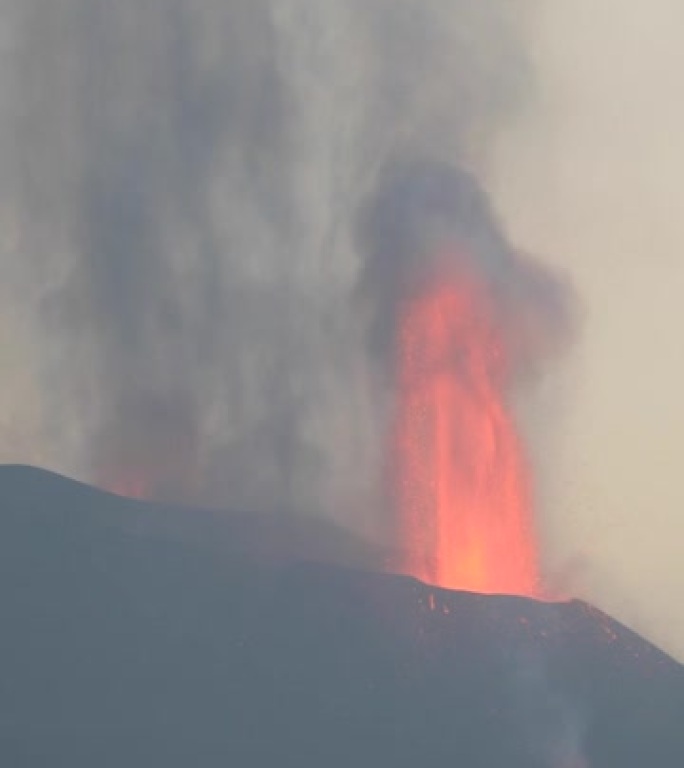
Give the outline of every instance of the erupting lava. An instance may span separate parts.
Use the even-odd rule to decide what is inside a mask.
[[[183,504],[197,497],[199,477],[198,470],[199,440],[196,413],[192,399],[189,395],[172,389],[142,390],[132,386],[121,394],[110,417],[104,421],[99,432],[94,433],[91,459],[95,484],[111,493],[140,500]]]
[[[120,496],[140,500],[150,500],[154,498],[154,494],[149,479],[143,470],[120,470],[116,475],[113,481],[102,480],[98,484],[102,489]]]
[[[392,438],[396,502],[407,560],[403,570],[423,580],[442,587],[484,593],[502,593],[539,596],[530,482],[522,446],[505,396],[515,356],[492,290],[463,253],[446,254],[451,267],[425,280],[399,303],[394,352],[397,399]]]

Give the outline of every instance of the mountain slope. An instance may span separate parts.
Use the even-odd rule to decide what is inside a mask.
[[[379,554],[332,527],[321,523],[148,505],[122,499],[34,468],[4,467],[0,469],[0,604],[2,608],[0,710],[0,764],[13,766],[130,767],[179,766],[392,766],[399,765],[528,768],[622,768],[684,765],[684,669],[624,627],[584,603],[547,604],[514,597],[491,597],[433,589],[408,578],[363,571]]]

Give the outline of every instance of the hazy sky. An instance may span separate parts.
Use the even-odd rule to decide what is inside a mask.
[[[518,107],[530,84],[525,52],[511,3],[473,0],[338,0],[324,4],[303,0],[173,0],[62,0],[5,0],[2,4],[2,122],[0,140],[3,275],[4,393],[2,459],[36,463],[123,490],[145,484],[152,495],[245,508],[263,508],[333,515],[356,527],[373,529],[378,408],[370,395],[365,343],[353,296],[362,255],[355,246],[356,222],[386,163],[421,153],[478,167],[496,131]]]
[[[684,6],[676,0],[571,0],[545,4],[534,19],[533,49],[540,81],[537,101],[503,138],[493,174],[498,196],[512,230],[524,244],[570,270],[585,306],[581,341],[564,375],[562,427],[553,459],[552,482],[544,521],[554,561],[574,560],[573,581],[585,594],[684,659],[684,489],[681,478],[684,453],[684,342],[680,330],[684,322],[684,220],[679,209],[684,158],[684,50],[681,45]]]
[[[572,587],[684,659],[683,483],[679,482],[680,444],[684,431],[684,349],[678,330],[684,319],[684,223],[676,205],[684,163],[683,50],[684,8],[678,0],[330,0],[194,0],[0,0],[0,201],[2,433],[0,459],[44,465],[92,481],[127,472],[127,456],[145,468],[158,493],[210,503],[317,511],[370,530],[376,415],[351,298],[361,255],[354,250],[354,221],[385,160],[419,151],[469,165],[487,181],[515,241],[572,276],[583,306],[580,342],[530,401],[530,431],[540,467],[544,551],[551,570]]]

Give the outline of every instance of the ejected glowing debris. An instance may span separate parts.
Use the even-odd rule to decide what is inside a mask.
[[[374,305],[369,332],[371,347],[383,360],[395,401],[388,437],[389,491],[398,532],[401,570],[433,585],[474,592],[548,596],[539,576],[531,470],[515,420],[509,395],[536,373],[541,363],[570,340],[573,324],[571,296],[564,281],[538,263],[521,256],[509,245],[484,189],[470,173],[439,162],[417,161],[392,165],[380,182],[377,195],[361,228],[369,258],[360,283]]]
[[[529,472],[505,394],[508,382],[509,364],[504,334],[498,326],[491,294],[472,270],[446,273],[422,286],[400,306],[395,354],[398,397],[393,438],[397,506],[408,552],[404,570],[429,583],[472,592],[536,595],[538,591],[537,558],[533,530]]]

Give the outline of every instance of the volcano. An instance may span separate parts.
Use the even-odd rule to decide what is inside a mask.
[[[0,693],[0,763],[9,766],[89,768],[171,766],[455,766],[470,768],[631,768],[684,765],[684,671],[682,666],[617,622],[583,602],[545,603],[522,597],[475,594],[435,588],[415,579],[371,570],[381,554],[334,527],[320,522],[147,504],[118,497],[28,466],[0,469],[0,589],[3,617],[0,650],[3,666]]]

